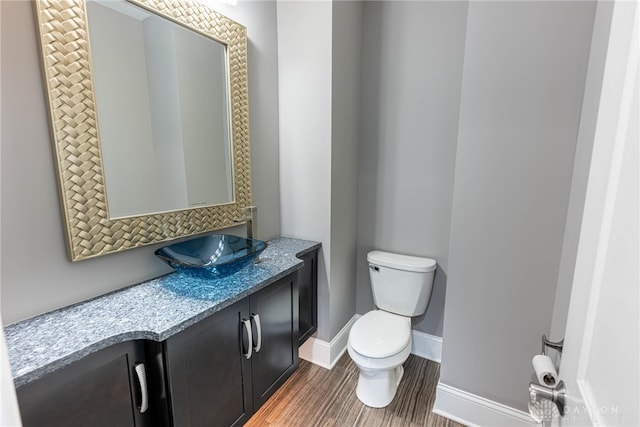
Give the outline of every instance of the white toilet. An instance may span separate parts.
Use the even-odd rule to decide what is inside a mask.
[[[360,370],[356,392],[358,399],[368,406],[378,408],[388,406],[393,399],[403,374],[403,365],[411,351],[411,317],[424,314],[429,301],[437,262],[433,259],[402,255],[379,251],[372,251],[367,254],[374,302],[378,310],[373,310],[360,317],[353,325],[349,333],[348,353]]]

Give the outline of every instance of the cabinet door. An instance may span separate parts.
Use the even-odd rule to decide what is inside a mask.
[[[150,425],[151,408],[140,414],[141,392],[135,371],[135,365],[144,362],[144,348],[141,342],[132,341],[116,345],[100,351],[34,382],[17,389],[17,395],[24,427],[54,427],[58,426],[73,427],[99,426],[110,427],[117,426],[121,427]]]
[[[304,265],[299,271],[299,334],[300,336],[298,345],[302,345],[317,329],[317,260],[318,252],[314,251],[299,258],[304,261]]]
[[[168,339],[165,343],[165,359],[170,400],[174,427],[228,426],[245,424],[252,412],[251,389],[251,361],[243,357],[243,352],[250,344],[242,322],[249,314],[249,306],[248,299],[244,299]]]
[[[252,357],[253,391],[254,407],[256,411],[298,367],[298,307],[297,274],[292,274],[250,296],[252,322],[254,326],[254,344],[258,345],[258,338],[261,334],[261,345],[259,350],[255,350]],[[258,321],[256,316],[259,316],[260,331],[258,331]]]

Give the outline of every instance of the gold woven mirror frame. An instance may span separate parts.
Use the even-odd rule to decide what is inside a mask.
[[[251,204],[251,181],[250,172],[246,28],[207,7],[188,0],[128,0],[133,3],[214,39],[226,45],[229,65],[231,122],[235,201],[226,204],[114,219],[109,219],[100,141],[98,132],[91,59],[89,47],[86,7],[84,0],[36,0],[34,4],[40,36],[45,84],[47,89],[52,133],[63,217],[65,222],[68,253],[71,260],[76,261],[235,225],[234,218],[243,216],[243,208]]]

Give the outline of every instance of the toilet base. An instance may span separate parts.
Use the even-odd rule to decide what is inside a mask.
[[[383,371],[369,371],[361,369],[356,390],[357,398],[367,406],[375,408],[382,408],[388,406],[392,401],[395,396],[398,386],[403,376],[404,370],[402,364],[392,369]]]

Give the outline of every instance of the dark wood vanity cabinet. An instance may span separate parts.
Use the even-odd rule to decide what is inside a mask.
[[[253,400],[254,410],[258,409],[286,380],[297,368],[299,363],[298,354],[298,283],[296,274],[292,274],[250,296],[250,309],[253,328],[252,336],[261,336],[261,349],[252,355]],[[260,335],[257,330],[256,316],[259,316]]]
[[[164,349],[170,409],[175,427],[204,426],[231,426],[244,424],[249,418],[298,367],[297,274],[291,274],[191,327],[167,340]]]
[[[100,351],[40,379],[17,389],[18,400],[24,427],[77,427],[150,426],[154,425],[152,411],[148,409],[141,413],[141,407],[144,403],[143,393],[135,367],[145,363],[144,343],[139,341],[131,341],[116,345]]]
[[[101,350],[38,380],[16,389],[24,427],[101,427],[130,427],[151,426],[155,427],[236,426],[244,424],[251,416],[286,380],[298,368],[299,325],[315,324],[315,295],[312,307],[299,303],[299,280],[307,287],[315,277],[315,259],[312,255],[306,263],[302,274],[292,273],[161,342],[149,341],[129,341]],[[141,381],[140,372],[144,366],[147,381]],[[299,320],[301,306],[305,312],[306,320]]]
[[[303,267],[298,271],[299,277],[299,345],[302,345],[317,329],[317,273],[318,251],[316,250],[299,257],[304,261]]]
[[[248,420],[252,412],[251,375],[251,360],[243,357],[241,353],[248,345],[248,339],[243,326],[243,319],[247,319],[249,314],[249,300],[244,299],[172,337],[165,342],[165,357],[168,393],[174,426],[222,426],[241,425]]]

